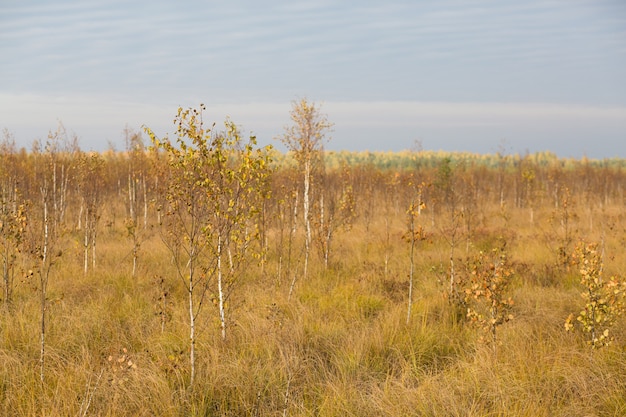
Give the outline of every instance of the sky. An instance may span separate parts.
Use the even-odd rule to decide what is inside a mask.
[[[292,103],[304,97],[315,103],[334,125],[326,149],[361,151],[397,151],[419,147],[428,150],[519,153],[549,151],[563,157],[626,158],[626,1],[622,0],[308,0],[188,0],[184,2],[153,0],[0,0],[0,129],[6,129],[19,146],[30,147],[34,140],[43,140],[62,123],[70,134],[78,137],[81,148],[88,150],[125,149],[124,128],[139,131],[146,125],[162,136],[175,131],[172,122],[178,108],[206,106],[205,118],[220,125],[228,116],[244,133],[256,135],[260,143],[282,147],[278,140],[289,120]]]

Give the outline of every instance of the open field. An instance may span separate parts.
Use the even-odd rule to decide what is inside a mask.
[[[167,167],[149,152],[111,152],[96,156],[66,150],[47,160],[48,153],[5,151],[1,154],[3,250],[12,269],[10,300],[4,290],[0,318],[0,414],[8,416],[509,416],[626,416],[626,329],[617,304],[610,345],[593,348],[580,325],[567,333],[564,322],[585,307],[580,269],[574,254],[580,241],[599,243],[603,279],[622,276],[626,267],[626,161],[564,161],[548,155],[474,157],[458,154],[408,153],[408,162],[391,163],[376,155],[346,165],[328,155],[325,169],[318,167],[311,185],[312,244],[304,277],[305,245],[300,172],[283,158],[268,176],[271,195],[246,221],[246,230],[259,230],[247,247],[259,257],[244,257],[230,273],[224,320],[220,319],[215,260],[207,250],[199,267],[199,283],[195,295],[195,379],[190,383],[190,325],[188,285],[165,241],[168,227],[164,196]],[[464,299],[479,253],[498,266],[491,250],[504,248],[509,271],[502,295],[512,298],[511,319],[497,324],[497,339],[466,318],[466,310],[480,300]],[[52,254],[42,255],[44,222],[41,196],[52,159],[61,184],[65,212],[56,225]],[[23,203],[26,220],[16,229],[20,239],[9,238],[9,225]],[[42,305],[45,319],[45,362],[41,362]],[[408,316],[412,242],[413,260],[411,312]]]

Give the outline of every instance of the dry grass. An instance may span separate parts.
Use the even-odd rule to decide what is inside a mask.
[[[555,255],[545,237],[550,235],[549,210],[537,212],[532,226],[525,211],[513,212],[505,229],[496,214],[489,213],[469,246],[470,251],[490,247],[501,235],[509,240],[509,252],[517,273],[512,291],[515,319],[501,327],[498,354],[480,342],[480,332],[464,323],[447,304],[435,271],[447,262],[447,248],[438,228],[430,228],[431,240],[419,244],[413,314],[406,325],[408,248],[400,238],[403,232],[403,214],[394,217],[389,262],[385,275],[383,242],[384,222],[380,217],[367,231],[360,224],[336,239],[329,271],[316,262],[307,281],[297,281],[294,296],[288,301],[289,283],[285,270],[280,284],[276,280],[277,261],[271,252],[265,268],[249,265],[232,300],[233,323],[226,341],[220,340],[215,308],[208,302],[200,318],[197,385],[189,390],[187,317],[184,290],[155,231],[148,232],[141,248],[139,276],[131,278],[130,241],[125,238],[120,221],[100,234],[98,268],[83,276],[78,242],[53,269],[49,290],[49,327],[45,386],[40,385],[38,371],[39,343],[37,291],[29,281],[18,286],[13,310],[0,315],[0,415],[13,416],[51,415],[56,416],[450,416],[626,416],[626,331],[620,322],[615,345],[592,353],[579,334],[565,333],[563,323],[568,314],[581,309],[576,273],[554,267]],[[618,272],[626,265],[626,256],[619,250],[622,236],[616,227],[606,233],[607,271]],[[162,333],[156,276],[165,277],[171,311]],[[598,239],[602,230],[587,230],[579,223],[578,235]],[[458,258],[466,256],[465,242],[458,247]]]

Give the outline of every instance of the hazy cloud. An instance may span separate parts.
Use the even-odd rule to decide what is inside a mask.
[[[514,152],[551,150],[560,152],[563,156],[625,157],[626,107],[602,107],[532,103],[465,103],[388,101],[374,102],[320,102],[321,109],[335,125],[329,149],[401,150],[410,148],[415,140],[421,140],[427,148],[481,152],[493,152],[504,139]],[[0,124],[17,133],[16,137],[22,146],[28,146],[35,138],[42,138],[61,121],[80,138],[82,146],[89,149],[103,150],[111,143],[122,144],[122,131],[125,126],[138,130],[145,124],[162,136],[174,131],[172,121],[178,107],[198,106],[200,102],[188,104],[174,103],[164,104],[121,101],[111,97],[68,96],[55,98],[32,95],[12,95],[0,94]],[[234,103],[208,103],[205,120],[220,125],[227,117],[238,124],[246,134],[256,134],[262,144],[280,145],[275,139],[289,122],[290,102],[256,102]],[[33,124],[32,117],[42,107],[47,109],[37,124]]]
[[[304,95],[318,102],[326,101],[330,117],[337,119],[336,135],[349,147],[348,137],[363,135],[359,129],[405,129],[401,135],[419,135],[420,129],[430,136],[440,135],[442,141],[466,129],[497,129],[503,136],[516,135],[515,126],[521,123],[538,127],[519,130],[536,137],[544,119],[550,135],[559,135],[558,123],[594,125],[598,135],[615,138],[614,109],[626,108],[626,84],[622,73],[626,65],[626,5],[614,0],[547,0],[516,1],[474,0],[351,2],[332,0],[313,2],[277,0],[262,2],[238,0],[229,2],[109,1],[8,1],[0,5],[0,51],[6,58],[0,68],[2,119],[7,127],[18,125],[20,117],[41,128],[57,118],[86,120],[113,131],[122,131],[118,123],[146,123],[167,112],[167,122],[178,105],[189,106],[204,102],[220,113],[247,111],[251,129],[280,129],[287,119],[290,100]],[[12,108],[29,108],[29,116],[18,115]],[[270,118],[269,109],[278,113]]]

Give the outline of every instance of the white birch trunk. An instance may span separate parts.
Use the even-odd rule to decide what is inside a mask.
[[[89,226],[88,228],[87,224],[84,230],[84,239],[83,244],[84,248],[84,274],[86,275],[88,272],[88,259],[89,239]]]
[[[194,290],[194,266],[195,248],[192,247],[189,262],[189,266],[188,295],[188,310],[190,322],[190,387],[193,387],[195,378],[195,325],[194,302],[193,294]]]
[[[219,311],[221,330],[221,334],[223,341],[226,337],[226,330],[225,307],[225,298],[223,280],[222,268],[221,264],[222,252],[222,247],[221,236],[218,236],[217,261],[218,288],[219,306]]]
[[[305,255],[303,275],[304,279],[307,279],[308,273],[308,262],[310,250],[311,240],[311,234],[310,215],[309,211],[310,205],[310,198],[309,194],[310,190],[311,162],[308,158],[305,162],[304,189],[303,194],[303,214],[305,225]]]
[[[45,346],[46,324],[46,314],[47,283],[49,270],[47,266],[49,253],[48,254],[49,246],[49,222],[47,196],[44,196],[43,207],[43,215],[44,231],[42,252],[40,276],[41,293],[40,304],[41,325],[40,332],[40,380],[43,386],[45,376]]]
[[[147,187],[145,177],[146,176],[142,175],[143,193],[144,213],[144,220],[143,222],[144,230],[147,229],[148,215],[148,208],[147,191]]]
[[[92,270],[95,270],[96,264],[96,243],[97,229],[96,231],[97,226],[94,218],[93,222],[91,234],[92,255]]]

